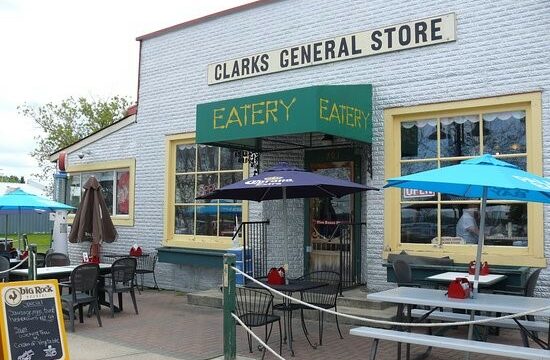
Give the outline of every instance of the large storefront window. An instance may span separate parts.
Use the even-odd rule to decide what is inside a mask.
[[[242,202],[230,200],[197,200],[196,198],[211,192],[220,187],[239,181],[243,179],[243,165],[230,149],[222,148],[177,141],[171,143],[170,148],[173,164],[169,175],[171,179],[168,195],[169,209],[167,227],[168,240],[179,242],[184,246],[186,242],[191,242],[198,246],[202,242],[206,244],[216,243],[219,245],[231,239],[237,225],[242,222]],[[220,241],[220,237],[226,239]]]
[[[401,174],[405,175],[427,170],[456,164],[463,159],[485,153],[495,154],[525,170],[527,162],[525,112],[520,110],[511,112],[491,112],[448,117],[441,117],[401,122]],[[401,201],[401,241],[407,243],[441,244],[439,242],[457,244],[476,244],[477,240],[473,232],[462,229],[464,222],[473,220],[475,224],[479,224],[479,215],[475,208],[478,202],[472,203],[470,199],[436,193],[403,189]],[[527,228],[527,208],[525,203],[489,202],[487,209],[486,226],[486,243],[504,246],[527,246],[528,239]]]
[[[132,225],[131,219],[133,218],[133,184],[134,160],[120,161],[91,164],[74,166],[69,170],[70,178],[70,206],[78,207],[85,190],[82,187],[90,177],[94,176],[98,181],[102,188],[102,193],[106,203],[107,208],[115,224],[122,225]]]
[[[461,161],[484,154],[492,154],[525,170],[540,174],[540,113],[536,113],[537,96],[517,95],[503,98],[458,102],[454,104],[443,104],[438,112],[438,105],[421,106],[409,109],[389,110],[386,114],[386,139],[398,139],[399,148],[386,146],[387,166],[386,177],[399,176],[457,164]],[[386,238],[386,249],[390,251],[405,250],[438,253],[470,253],[468,245],[477,243],[477,236],[470,231],[465,231],[472,223],[479,227],[479,199],[475,199],[412,189],[395,189],[386,200],[386,211],[400,215],[398,219],[386,220],[393,224],[391,231],[393,240]],[[512,255],[522,253],[542,257],[535,249],[542,249],[541,228],[537,221],[541,214],[540,205],[509,201],[492,200],[487,203],[485,239],[487,253]],[[499,102],[506,98],[510,100],[509,104]],[[529,100],[515,102],[516,99]]]

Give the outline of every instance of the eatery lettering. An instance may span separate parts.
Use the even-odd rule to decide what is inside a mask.
[[[456,40],[456,18],[454,13],[380,28],[294,46],[212,64],[208,65],[208,85],[299,68],[388,52],[449,42]]]
[[[329,122],[334,121],[341,125],[354,128],[362,128],[367,129],[368,121],[370,117],[371,113],[365,113],[362,109],[344,104],[339,104],[328,99],[320,98],[319,101],[320,119]]]
[[[297,100],[295,96],[290,100],[281,99],[271,99],[252,103],[248,103],[237,106],[231,106],[230,108],[222,107],[213,109],[213,129],[226,129],[232,127],[265,126],[278,123],[280,119],[288,122],[290,118],[290,113]]]

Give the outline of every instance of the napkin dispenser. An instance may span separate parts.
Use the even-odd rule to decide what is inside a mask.
[[[271,268],[268,273],[267,278],[267,283],[273,285],[281,285],[285,284],[285,277],[286,277],[284,268],[282,267],[278,267],[280,268]]]
[[[488,261],[486,261],[482,263],[480,269],[480,275],[488,275],[490,272],[489,266],[487,262]],[[469,264],[468,269],[468,273],[471,275],[475,275],[475,271],[476,261],[471,261]]]
[[[464,299],[470,297],[471,290],[469,281],[465,278],[457,278],[450,282],[448,289],[448,297],[451,298]]]

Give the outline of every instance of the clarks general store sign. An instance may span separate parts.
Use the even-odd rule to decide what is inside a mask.
[[[378,54],[454,41],[456,40],[456,18],[454,13],[380,28],[294,46],[212,64],[208,65],[208,85],[213,84],[316,65]]]

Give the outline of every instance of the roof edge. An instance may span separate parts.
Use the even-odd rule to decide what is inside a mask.
[[[57,161],[61,152],[65,152],[70,153],[80,149],[94,142],[99,140],[104,137],[121,129],[136,122],[136,114],[132,114],[121,119],[85,137],[70,145],[60,149],[53,153],[49,155],[49,160],[53,162]]]
[[[139,41],[151,39],[174,31],[206,22],[218,18],[250,9],[268,4],[273,2],[282,1],[280,0],[258,0],[253,2],[248,3],[224,10],[201,17],[191,20],[156,31],[143,35],[137,37],[136,40]]]

